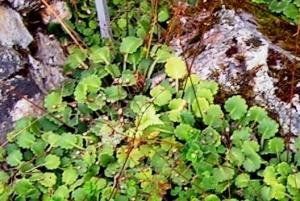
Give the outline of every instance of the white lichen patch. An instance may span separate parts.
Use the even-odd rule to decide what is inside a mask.
[[[285,133],[291,132],[296,135],[300,135],[300,108],[299,95],[295,95],[292,101],[292,104],[281,101],[276,95],[276,89],[275,85],[278,80],[270,76],[270,70],[271,66],[268,66],[268,59],[270,51],[276,52],[291,62],[299,61],[300,59],[294,56],[280,47],[273,44],[270,40],[257,30],[257,24],[251,15],[243,12],[236,12],[224,8],[214,15],[220,20],[213,27],[205,33],[199,42],[193,44],[183,43],[191,38],[191,34],[187,34],[174,39],[170,42],[177,56],[181,56],[186,50],[197,47],[202,46],[203,50],[197,55],[193,55],[187,58],[187,63],[192,65],[192,72],[198,74],[201,79],[215,80],[228,94],[237,94],[246,88],[252,95],[252,104],[264,107],[278,115],[278,120]],[[278,60],[272,68],[281,70],[285,70],[284,62]]]
[[[10,114],[12,118],[13,123],[24,117],[34,116],[37,117],[41,117],[44,112],[43,110],[39,109],[38,110],[36,106],[39,106],[41,109],[43,106],[43,101],[44,97],[40,94],[35,94],[37,95],[33,98],[27,100],[25,99],[21,99],[16,103],[14,107],[11,111]],[[35,104],[34,106],[31,102],[34,102]]]

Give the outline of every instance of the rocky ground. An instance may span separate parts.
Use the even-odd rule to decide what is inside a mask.
[[[300,58],[274,44],[257,29],[257,23],[252,15],[224,8],[213,14],[217,22],[206,31],[198,41],[192,43],[188,42],[194,38],[198,30],[183,30],[185,34],[173,39],[171,43],[176,53],[181,56],[185,56],[193,71],[203,79],[208,79],[217,81],[226,95],[239,94],[246,95],[248,103],[265,107],[277,117],[284,133],[291,132],[296,135],[300,135],[300,104],[299,99],[300,83],[295,83],[295,91],[291,101],[284,100],[276,94],[278,80],[272,70],[283,71],[287,68],[287,62],[290,64],[299,62]],[[61,69],[66,59],[59,42],[36,25],[34,21],[30,21],[28,17],[35,12],[42,19],[42,23],[46,24],[55,20],[51,10],[45,8],[40,1],[2,0],[0,6],[0,22],[1,26],[0,33],[0,107],[0,144],[4,142],[6,133],[11,130],[15,121],[23,116],[32,115],[40,115],[45,112],[38,110],[36,105],[42,106],[43,98],[48,91],[57,87],[63,79]],[[181,20],[183,29],[191,28],[190,24],[204,23],[211,15],[204,11],[193,18],[183,16]],[[64,2],[54,0],[51,5],[63,19],[72,17]],[[199,53],[190,55],[182,55],[189,49]],[[152,80],[157,83],[165,76],[163,75]]]
[[[213,14],[213,20],[215,23],[204,33],[200,39],[194,40],[197,36],[198,32],[191,28],[198,24],[205,24],[211,16],[205,9],[193,18],[184,16],[180,19],[184,34],[179,37],[174,38],[171,43],[177,55],[185,58],[193,73],[197,74],[203,79],[213,80],[217,81],[226,97],[236,94],[241,94],[247,101],[249,105],[258,105],[266,108],[280,124],[282,128],[282,134],[291,133],[295,135],[300,135],[300,104],[299,100],[300,90],[300,84],[299,80],[291,84],[294,88],[293,97],[286,99],[279,95],[278,91],[286,90],[284,95],[289,96],[291,87],[280,89],[279,84],[283,85],[282,80],[287,83],[291,82],[289,74],[279,79],[279,74],[284,71],[287,72],[291,65],[296,64],[300,61],[300,58],[295,56],[274,43],[258,30],[258,23],[252,15],[246,12],[227,9],[223,7],[224,8]],[[165,75],[163,74],[154,79],[153,84],[159,83],[159,81],[164,79]]]
[[[1,26],[0,33],[0,122],[0,145],[5,141],[5,135],[12,130],[15,121],[25,116],[32,115],[37,116],[45,113],[37,107],[42,107],[44,95],[51,90],[59,86],[63,78],[61,70],[66,58],[59,42],[53,36],[49,35],[41,28],[36,23],[40,18],[44,24],[51,22],[55,19],[49,10],[44,7],[39,1],[6,0],[8,1],[0,1],[0,22]],[[68,10],[65,2],[56,1],[51,4],[52,8],[56,9],[62,18],[70,18],[71,14]],[[27,17],[33,14],[37,17],[36,21]]]

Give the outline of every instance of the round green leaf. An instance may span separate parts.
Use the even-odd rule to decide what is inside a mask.
[[[271,190],[272,194],[271,192],[273,198],[277,199],[275,200],[280,200],[285,198],[286,196],[286,189],[284,185],[279,183],[275,183],[277,184],[272,185]]]
[[[199,81],[201,82],[197,85],[201,88],[205,89],[209,89],[213,95],[216,95],[218,92],[219,86],[218,88],[218,83],[214,81],[211,81],[205,80],[203,81]],[[198,74],[197,76],[199,77]]]
[[[112,103],[117,101],[125,99],[127,96],[127,92],[120,86],[110,86],[112,87],[107,87],[104,92],[105,92],[106,97],[108,102],[112,102]]]
[[[277,122],[274,120],[269,118],[265,118],[259,122],[259,124],[257,128],[259,133],[261,134],[264,139],[269,139],[274,136],[278,131],[279,126]]]
[[[198,85],[200,81],[200,79],[199,75],[195,74],[190,74],[189,78],[188,76],[187,78],[185,88],[184,90],[187,90],[188,87],[192,85]],[[207,87],[202,87],[205,88]]]
[[[244,162],[243,163],[243,167],[244,167],[246,171],[251,172],[253,172],[259,169],[261,165],[261,161],[262,163],[260,156],[257,154],[253,154],[248,156],[247,156]]]
[[[3,183],[9,182],[7,181],[11,178],[10,177],[7,172],[3,171],[5,170],[0,170],[0,184]]]
[[[290,174],[287,179],[287,184],[294,188],[299,189],[300,189],[300,184],[299,186],[300,182],[300,172],[298,172],[296,173]]]
[[[276,0],[272,0],[272,1],[269,5],[269,9],[273,12],[279,13],[283,11],[284,11],[285,8],[290,4],[290,0],[284,0],[280,1]]]
[[[126,190],[128,191],[126,191],[128,196],[132,197],[136,196],[137,192],[136,188],[132,186],[131,186]]]
[[[20,150],[14,150],[10,153],[9,154],[6,159],[6,162],[11,166],[15,166],[19,165],[22,161],[23,157],[22,152],[21,154]]]
[[[52,170],[58,168],[60,164],[60,158],[55,155],[51,154],[50,154],[46,156],[45,159],[45,167],[50,170]]]
[[[112,52],[109,48],[105,46],[106,47],[102,47],[98,49],[93,50],[89,57],[93,62],[97,64],[98,63],[106,63],[104,64],[108,65],[113,61],[113,57]]]
[[[154,58],[157,63],[162,63],[166,61],[166,60],[172,56],[171,51],[169,46],[165,45],[154,45],[151,50],[150,52],[150,56],[153,58]]]
[[[65,169],[62,175],[62,180],[65,184],[69,185],[74,183],[78,177],[78,174],[75,169],[71,166],[70,166],[66,169]]]
[[[60,105],[62,102],[62,96],[57,92],[53,92],[49,94],[48,94],[46,98],[45,97],[45,102],[44,104],[45,108],[49,111],[53,110],[53,107]]]
[[[195,114],[197,117],[201,117],[204,113],[209,108],[209,104],[207,100],[204,98],[198,98],[195,100],[194,101],[192,105],[192,109]]]
[[[190,111],[186,110],[182,110],[180,114],[181,123],[189,124],[189,125],[193,126],[195,122],[195,118]]]
[[[166,60],[165,69],[166,74],[170,77],[174,79],[179,79],[183,78],[186,74],[187,73],[187,69],[185,61],[183,61],[181,57],[177,57],[173,56],[174,57],[171,57]]]
[[[235,179],[235,185],[239,188],[243,188],[248,186],[250,179],[250,175],[246,173],[241,173],[243,174],[239,174]]]
[[[252,121],[259,122],[266,118],[268,118],[268,114],[266,110],[263,108],[256,106],[254,106],[250,108],[247,115],[245,119],[247,119],[247,121]]]
[[[298,8],[294,4],[290,3],[284,10],[283,13],[289,18],[293,19],[297,19],[297,18],[299,14]]]
[[[256,141],[252,141],[246,140],[248,141],[244,141],[242,148],[243,152],[245,155],[249,155],[256,154],[259,150],[260,146],[259,145]]]
[[[67,149],[71,149],[75,146],[78,146],[76,145],[77,141],[77,137],[74,135],[70,133],[63,133],[63,134],[59,136],[59,138],[58,143],[61,148]]]
[[[210,89],[202,88],[198,87],[196,94],[196,97],[200,98],[201,97],[206,98],[209,103],[212,104],[214,99],[213,95]]]
[[[271,153],[279,153],[283,151],[285,147],[285,144],[283,139],[281,138],[276,137],[271,139],[268,142],[268,146]]]
[[[88,88],[87,85],[81,82],[76,86],[74,93],[75,99],[78,103],[84,103],[86,101],[86,97]]]
[[[268,166],[268,168],[267,166],[263,172],[264,182],[268,185],[273,185],[277,183],[278,183],[276,176],[275,168],[272,166]]]
[[[152,105],[148,107],[142,107],[141,111],[143,112],[136,118],[135,125],[138,126],[138,130],[143,130],[149,126],[154,125],[164,124],[163,123],[159,118],[159,115],[157,115],[153,105]]]
[[[43,179],[39,181],[42,185],[47,187],[51,187],[56,184],[57,178],[55,174],[51,172],[46,172],[45,174],[44,172],[44,177]]]
[[[277,167],[277,171],[280,175],[285,176],[289,174],[290,172],[291,174],[292,168],[289,164],[285,162],[280,162],[282,163],[279,163]]]
[[[31,148],[31,150],[35,155],[39,155],[43,153],[44,152],[47,145],[47,143],[40,139],[39,139],[34,143],[32,144],[30,150]]]
[[[186,140],[190,138],[193,134],[194,132],[193,128],[189,125],[187,124],[181,124],[179,125],[178,125],[174,131],[175,136],[179,139],[182,140]]]
[[[252,131],[252,129],[248,127],[242,127],[242,128],[238,130],[239,129],[234,130],[232,135],[233,139],[233,143],[238,146],[242,146],[240,145],[245,141],[250,139],[250,134]]]
[[[88,196],[88,195],[83,188],[78,188],[72,192],[72,199],[73,197],[75,201],[84,201]]]
[[[136,37],[130,36],[127,37],[122,39],[121,45],[120,46],[120,50],[122,53],[131,54],[133,53],[142,45],[143,41],[142,39]]]
[[[68,66],[75,69],[76,68],[82,65],[82,64],[86,59],[86,55],[79,49],[75,49],[73,53],[72,54],[68,56],[67,61]]]
[[[88,24],[91,29],[95,29],[98,28],[98,24],[96,20],[90,20]]]
[[[121,29],[125,29],[127,25],[127,20],[123,18],[119,19],[118,19],[117,23],[118,25]]]
[[[87,101],[85,102],[89,109],[91,109],[93,111],[101,110],[106,103],[100,95],[104,95],[105,94],[91,93],[87,95]]]
[[[147,105],[147,101],[150,99],[148,97],[140,95],[138,95],[134,97],[130,104],[130,108],[134,113],[139,114],[141,112],[141,108],[146,105]]]
[[[16,184],[14,188],[14,192],[15,191],[17,195],[21,196],[25,196],[28,195],[28,194],[34,187],[32,183],[27,179],[20,179],[22,180],[17,180]]]
[[[204,200],[205,201],[220,201],[220,198],[216,195],[212,194],[207,196],[206,196]]]
[[[87,91],[93,93],[94,93],[98,92],[102,83],[100,78],[96,75],[91,75],[89,76],[84,78],[79,82],[82,83],[87,86]]]
[[[293,143],[293,147],[298,150],[300,150],[300,138],[298,135],[295,139],[295,142]]]
[[[172,95],[170,91],[163,87],[159,85],[155,87],[150,91],[151,96],[154,98],[154,103],[159,106],[161,106],[165,105],[169,103],[172,97]]]
[[[248,106],[247,105],[245,99],[244,99],[239,95],[235,96],[234,96],[228,99],[227,100],[225,103],[225,110],[229,113],[230,117],[234,120],[238,120],[240,119],[246,114]]]
[[[169,14],[167,10],[161,10],[158,14],[158,21],[161,22],[166,22],[164,21],[168,20],[169,16]]]
[[[228,181],[232,179],[235,173],[233,168],[232,168],[225,166],[221,166],[217,168],[214,168],[212,173],[213,175],[219,182]]]
[[[207,125],[212,127],[215,128],[221,127],[223,123],[223,119],[224,115],[222,111],[220,106],[218,105],[210,105],[206,112],[204,112],[203,118],[203,122]]]
[[[123,73],[120,79],[122,82],[122,86],[130,86],[135,85],[137,81],[135,77],[132,73],[126,73],[128,74]]]
[[[23,148],[27,148],[27,149],[31,147],[35,142],[36,141],[36,137],[31,133],[28,131],[23,131],[22,133],[17,136],[17,143],[19,146],[19,147]]]
[[[245,157],[241,149],[239,149],[235,147],[232,148],[228,151],[226,155],[227,155],[226,158],[228,158],[231,163],[231,164],[235,165],[240,166],[242,165],[245,159]]]
[[[202,134],[200,136],[201,141],[204,142],[205,145],[210,147],[211,149],[211,145],[212,145],[216,147],[220,147],[219,146],[221,143],[220,138],[221,140],[221,137],[219,133],[213,128],[208,126],[209,127],[206,127],[203,131],[202,129]]]

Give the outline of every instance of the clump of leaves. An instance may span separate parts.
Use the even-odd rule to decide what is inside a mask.
[[[114,32],[114,37],[137,36],[143,39],[147,38],[148,34],[153,27],[153,23],[157,23],[154,32],[156,36],[159,36],[161,31],[163,30],[163,25],[170,17],[170,11],[169,7],[171,6],[170,1],[164,0],[158,2],[157,10],[154,5],[155,1],[151,2],[147,1],[127,1],[115,0],[108,2],[111,17],[112,16],[119,16],[115,18],[113,17],[111,25]],[[154,16],[157,11],[157,14],[157,22],[153,22]]]
[[[79,0],[73,1],[73,0],[69,2],[69,7],[73,15],[72,19],[64,21],[69,29],[74,33],[81,38],[84,43],[88,46],[98,45],[102,42],[99,30],[99,25],[97,19],[97,12],[95,6],[95,1],[83,0]],[[62,42],[70,39],[60,24],[56,23],[52,23],[48,25],[48,31],[58,37]]]
[[[177,91],[168,80],[151,89],[149,95],[130,95],[127,89],[135,81],[130,80],[130,71],[125,70],[121,73],[119,67],[117,75],[128,78],[128,82],[111,80],[114,84],[110,86],[105,84],[107,76],[115,76],[109,68],[110,57],[100,57],[99,62],[105,62],[106,68],[84,71],[79,81],[67,80],[63,88],[49,94],[45,101],[45,107],[52,115],[39,120],[32,118],[21,119],[17,124],[15,130],[8,135],[9,145],[5,148],[1,148],[1,161],[7,168],[1,171],[1,200],[13,199],[48,200],[112,200],[163,200],[165,196],[173,200],[239,200],[243,199],[254,200],[270,200],[299,199],[297,169],[299,155],[285,149],[284,140],[278,136],[278,124],[269,117],[265,109],[255,106],[248,108],[245,100],[239,95],[228,98],[223,106],[214,104],[214,97],[218,91],[218,86],[215,82],[201,80],[195,75],[190,75],[185,88],[179,87]],[[167,73],[173,80],[185,77],[186,71],[175,67],[177,57],[172,56],[165,63]],[[299,149],[300,139],[296,139],[295,149]],[[68,126],[64,125],[60,120],[67,122]]]
[[[256,3],[267,4],[270,11],[274,13],[280,14],[286,18],[290,20],[296,24],[299,24],[299,13],[300,1],[296,0],[280,0],[282,1],[276,0],[270,0],[272,1],[266,0],[252,0],[252,2]]]

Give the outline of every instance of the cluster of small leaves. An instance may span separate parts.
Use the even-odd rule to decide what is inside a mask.
[[[99,45],[101,42],[101,38],[99,30],[99,25],[97,19],[97,12],[95,6],[95,1],[85,0],[78,0],[69,2],[75,2],[69,4],[69,8],[72,12],[73,15],[71,20],[64,20],[70,30],[80,36],[85,44],[89,46],[95,45]],[[59,23],[52,23],[48,25],[48,29],[49,33],[53,34],[58,37],[59,37],[61,41],[70,40],[67,34]]]
[[[136,95],[130,98],[121,83],[105,88],[99,75],[104,77],[111,74],[102,67],[103,70],[81,73],[82,79],[74,83],[70,82],[62,89],[49,94],[45,101],[45,107],[53,116],[37,120],[33,118],[25,118],[18,121],[14,131],[8,135],[9,144],[6,149],[1,149],[0,162],[7,164],[7,171],[0,171],[1,178],[0,182],[1,200],[12,198],[16,200],[82,200],[151,200],[162,200],[165,195],[174,200],[239,200],[243,199],[254,200],[296,200],[300,197],[299,192],[300,173],[296,172],[300,155],[286,151],[283,139],[276,135],[278,131],[278,124],[269,117],[265,109],[255,106],[248,108],[246,102],[239,94],[226,100],[223,107],[214,103],[214,97],[218,91],[218,84],[212,81],[203,81],[196,75],[190,75],[184,88],[176,90],[169,79],[151,89],[149,95]],[[176,65],[181,63],[179,57],[172,56],[166,60],[165,66],[166,74],[174,80],[182,78],[186,75],[186,70]],[[71,133],[66,126],[56,119],[59,116],[72,127],[76,129]],[[294,149],[300,150],[300,138],[294,143]],[[70,99],[73,94],[74,102],[65,102],[64,97]],[[98,112],[98,117],[91,116],[92,112]],[[121,73],[123,77],[128,71]],[[109,60],[106,56],[102,61]]]
[[[252,2],[257,3],[264,4],[268,4],[268,7],[271,12],[283,15],[284,16],[288,19],[292,20],[295,24],[299,24],[299,15],[300,1],[298,0],[252,0]]]
[[[139,38],[146,39],[149,32],[153,26],[153,21],[155,11],[154,2],[148,1],[131,1],[113,0],[108,2],[109,7],[111,16],[119,16],[116,18],[112,17],[112,21],[111,25],[114,32],[114,37],[124,37],[130,35],[134,35],[136,34]],[[170,1],[164,0],[160,0],[158,7],[157,15],[158,26],[155,26],[154,34],[159,35],[163,28],[160,24],[166,22],[170,17],[169,9],[170,5]],[[125,7],[127,9],[121,9]]]

